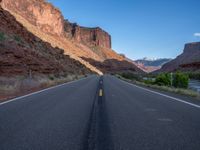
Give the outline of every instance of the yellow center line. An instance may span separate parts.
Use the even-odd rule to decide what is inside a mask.
[[[103,95],[103,90],[101,88],[99,91],[99,96],[102,97]]]

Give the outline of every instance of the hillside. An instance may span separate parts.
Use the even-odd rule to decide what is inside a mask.
[[[91,59],[95,61],[102,62],[108,59],[110,60],[115,59],[113,60],[119,61],[118,65],[120,65],[120,62],[124,60],[124,58],[119,55],[111,49],[111,36],[106,32],[99,27],[93,28],[83,27],[65,20],[61,12],[51,4],[43,0],[28,0],[30,1],[24,0],[2,0],[1,5],[4,9],[10,12],[16,19],[19,22],[30,32],[42,40],[49,43],[54,47],[57,47],[64,50],[64,54],[69,55],[71,58],[76,60],[88,68],[93,72],[100,74],[103,74],[98,68],[89,62],[82,58]],[[136,67],[133,63],[133,67]]]
[[[179,71],[177,70],[184,71],[191,71],[196,72],[200,71],[200,42],[196,42],[194,43],[190,43],[186,44],[182,54],[178,56],[178,57],[173,60],[169,62],[164,65],[163,66],[159,71],[160,72],[164,72]]]
[[[96,61],[92,59],[86,58],[82,58],[87,61],[91,64],[95,66],[101,71],[104,73],[117,73],[128,72],[132,72],[140,74],[144,74],[145,73],[141,68],[137,67],[135,67],[137,66],[132,64],[134,63],[126,60],[121,60],[121,61],[114,59],[106,59],[106,60],[102,62]]]
[[[19,23],[16,20],[10,13],[0,8],[0,18],[1,22],[0,27],[0,70],[1,76],[7,76],[27,75],[30,71],[34,74],[52,74],[57,75],[65,73],[68,74],[74,74],[81,75],[90,73],[92,72],[79,62],[75,60],[64,54],[64,50],[57,48],[52,47],[49,43],[44,42],[40,39],[31,33]]]

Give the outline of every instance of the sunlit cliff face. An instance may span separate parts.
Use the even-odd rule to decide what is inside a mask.
[[[50,4],[46,2],[39,0],[30,0],[32,1],[26,0],[2,0],[1,4],[3,8],[7,9],[16,13],[17,13],[28,20],[29,22],[38,27],[41,31],[54,35],[63,36],[64,34],[64,19],[59,10],[54,7]]]

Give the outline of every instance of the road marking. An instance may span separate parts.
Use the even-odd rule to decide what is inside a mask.
[[[50,90],[56,88],[61,87],[65,85],[73,83],[78,82],[82,80],[86,79],[88,78],[85,78],[81,79],[73,81],[58,85],[48,88],[35,92],[28,94],[23,96],[17,97],[13,99],[0,103],[0,107],[1,106],[8,103],[18,100],[24,98],[37,94]]]
[[[149,108],[145,109],[145,112],[156,112],[157,110],[152,108]]]
[[[161,118],[156,120],[159,120],[157,121],[166,122],[173,122],[173,120],[169,118]]]
[[[99,96],[102,97],[103,95],[103,90],[101,88],[99,91]]]
[[[128,84],[138,88],[152,93],[165,97],[170,98],[168,99],[173,99],[173,100],[181,102],[189,105],[197,108],[200,108],[200,105],[197,105],[186,101],[181,99],[166,95],[167,94],[163,94],[152,90],[150,90],[146,88],[141,87],[134,84],[129,83],[125,81],[121,80],[122,81]]]

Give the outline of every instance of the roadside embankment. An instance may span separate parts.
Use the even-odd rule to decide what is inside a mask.
[[[162,86],[150,84],[145,83],[140,81],[132,80],[125,78],[119,75],[116,75],[117,78],[118,76],[118,78],[123,80],[137,85],[146,87],[158,90],[169,92],[183,95],[193,97],[199,100],[200,100],[200,94],[198,92],[188,89],[177,88],[166,86]]]
[[[85,75],[68,75],[64,76],[46,75],[34,75],[36,76],[28,77],[23,76],[7,77],[0,77],[0,101],[5,101],[9,99],[27,94],[37,91],[47,88],[64,83],[65,83],[76,80],[87,76]]]

